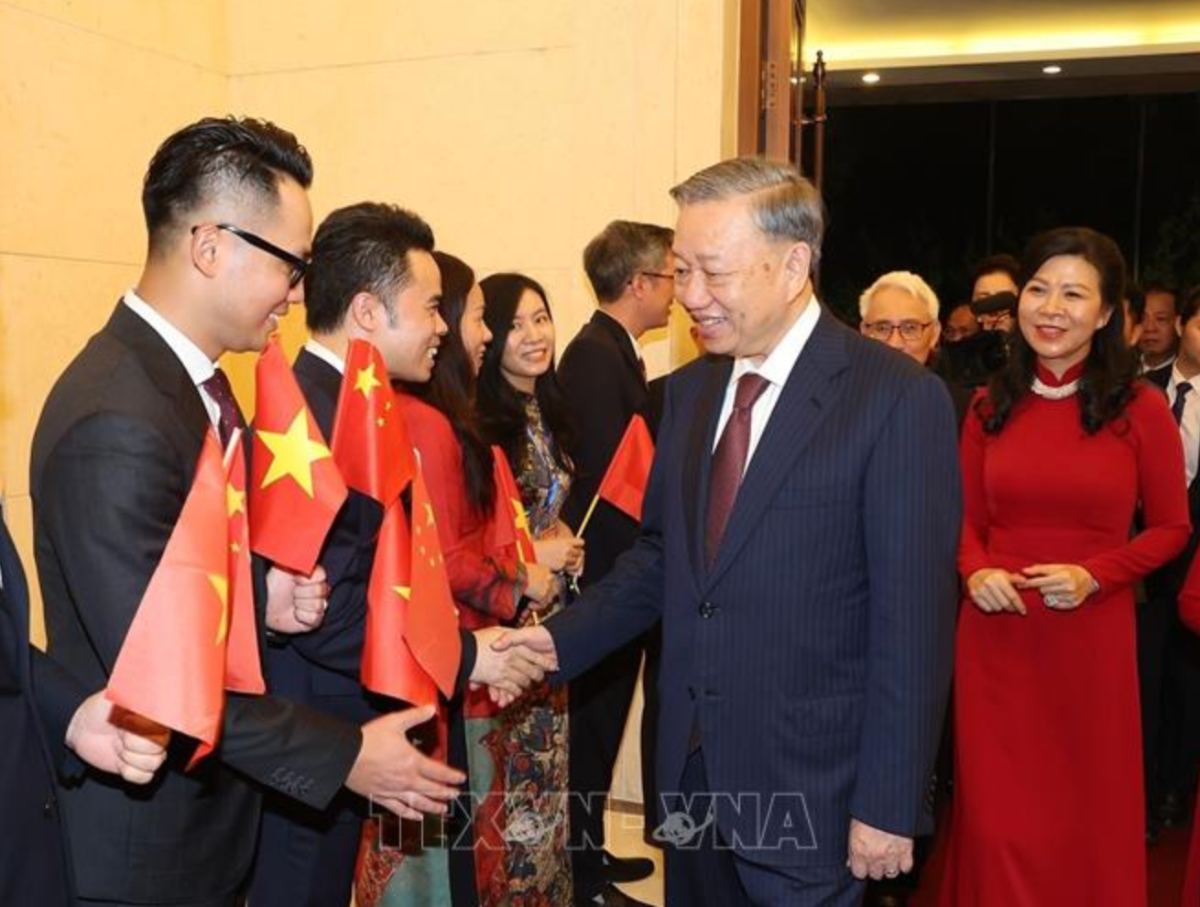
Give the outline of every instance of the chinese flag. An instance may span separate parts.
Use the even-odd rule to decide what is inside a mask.
[[[520,492],[503,451],[499,446],[492,445],[493,473],[496,490],[495,506],[491,522],[487,528],[486,543],[489,550],[502,553],[506,556],[517,559],[522,563],[536,563],[534,546],[526,511],[522,503]]]
[[[379,534],[367,594],[367,618],[361,666],[361,680],[367,689],[417,705],[437,704],[437,686],[426,671],[414,657],[405,638],[413,592],[411,536],[401,502],[397,498],[386,510]]]
[[[236,692],[260,694],[266,690],[261,668],[250,558],[249,525],[246,510],[246,475],[244,447],[241,441],[241,433],[237,430],[231,440],[226,457],[226,507],[228,523],[229,622],[226,653],[225,689]]]
[[[226,476],[219,443],[211,430],[204,441],[193,482],[173,531],[139,605],[112,670],[105,695],[116,704],[202,742],[201,749],[212,749],[219,736],[224,701],[226,638],[229,628],[229,566]]]
[[[399,495],[415,473],[415,461],[381,355],[375,347],[363,340],[353,340],[349,346],[345,371],[338,402],[332,440],[333,458],[348,486],[380,502],[386,510]]]
[[[634,519],[640,521],[644,496],[655,451],[653,439],[641,415],[634,414],[615,452],[598,489],[597,497],[607,501]]]
[[[455,679],[461,659],[461,642],[458,632],[458,614],[454,604],[438,533],[434,512],[422,472],[419,466],[413,480],[412,507],[411,571],[412,587],[408,618],[405,627],[405,637],[412,653],[448,698],[453,694]]]
[[[326,536],[347,495],[346,486],[277,341],[273,338],[260,356],[256,368],[256,405],[249,527],[252,551],[305,576],[312,573]]]

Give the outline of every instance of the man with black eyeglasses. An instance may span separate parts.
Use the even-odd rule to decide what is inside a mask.
[[[933,365],[941,333],[938,298],[930,286],[918,275],[905,271],[894,271],[882,275],[860,296],[859,305],[861,320],[860,330],[867,337],[882,342],[926,366]],[[951,395],[960,429],[970,400],[970,391],[942,375]]]
[[[313,176],[309,157],[292,134],[262,120],[204,119],[176,132],[160,146],[146,174],[142,199],[149,236],[149,251],[141,277],[51,390],[34,437],[31,473],[37,563],[45,605],[50,659],[89,689],[103,687],[151,576],[155,571],[187,495],[204,437],[216,427],[224,441],[242,417],[217,360],[224,352],[260,350],[289,306],[298,300],[313,225],[306,190]],[[343,785],[403,815],[441,812],[463,775],[423,756],[406,740],[405,731],[431,718],[432,707],[394,712],[361,727],[274,697],[229,694],[226,698],[220,746],[214,756],[185,772],[195,741],[174,737],[164,769],[154,785],[140,791],[89,770],[63,784],[59,798],[72,849],[74,875],[82,903],[221,906],[240,903],[254,848],[261,798],[254,781],[320,810]],[[277,632],[302,632],[298,603],[322,611],[324,586],[257,566],[256,574],[260,619]],[[474,646],[466,645],[463,664],[473,665]]]

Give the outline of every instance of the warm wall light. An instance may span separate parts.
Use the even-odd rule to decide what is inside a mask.
[[[1043,66],[1042,73],[1049,75],[1056,75],[1062,72],[1062,67],[1055,64]]]
[[[877,72],[868,72],[862,75],[862,81],[866,84],[870,85],[878,83],[881,77]]]

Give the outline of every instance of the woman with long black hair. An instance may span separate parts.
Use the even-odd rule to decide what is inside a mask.
[[[527,512],[538,561],[560,575],[560,591],[565,593],[565,576],[583,571],[583,543],[559,518],[574,472],[569,454],[572,434],[564,400],[554,372],[554,326],[544,289],[528,276],[510,273],[492,275],[480,282],[485,300],[485,320],[493,338],[480,369],[477,401],[483,438],[503,449],[514,474]],[[512,894],[517,903],[555,904],[572,902],[572,877],[567,842],[568,805],[567,688],[543,685],[534,689],[502,714],[505,787],[509,797],[505,860]],[[529,611],[518,620],[522,624],[541,619],[538,611]]]
[[[954,718],[957,742],[954,807],[941,903],[950,907],[1042,907],[1049,904],[1131,907],[1146,904],[1143,785],[1132,584],[1174,556],[1186,542],[1189,527],[1182,455],[1175,423],[1160,391],[1136,380],[1136,368],[1123,339],[1124,262],[1113,240],[1087,228],[1060,228],[1034,237],[1024,255],[1022,285],[1008,364],[976,398],[963,430],[964,521],[958,563],[967,588],[956,639]],[[1143,528],[1131,537],[1130,528],[1140,504]]]

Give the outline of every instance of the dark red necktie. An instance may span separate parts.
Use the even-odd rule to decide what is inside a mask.
[[[235,429],[243,427],[244,423],[228,378],[221,369],[217,368],[212,376],[200,384],[217,405],[219,409],[218,431],[222,447],[226,446]]]
[[[714,454],[712,463],[705,535],[705,556],[707,568],[712,567],[739,489],[745,468],[749,448],[751,425],[751,415],[754,404],[769,385],[769,381],[758,374],[746,373],[738,381],[733,407]]]

